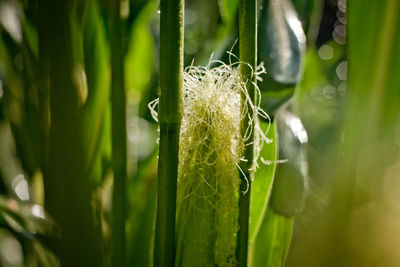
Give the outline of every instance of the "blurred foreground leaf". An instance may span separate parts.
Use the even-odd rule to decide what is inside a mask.
[[[332,184],[333,193],[323,214],[315,221],[308,225],[313,229],[307,244],[307,248],[297,255],[296,263],[311,267],[316,266],[399,266],[400,262],[398,241],[399,221],[398,205],[399,201],[400,157],[399,135],[400,93],[400,24],[400,2],[395,0],[371,1],[348,1],[348,67],[348,88],[344,126],[343,144],[340,151],[338,169],[333,165],[327,167],[325,172],[335,174],[335,179]]]

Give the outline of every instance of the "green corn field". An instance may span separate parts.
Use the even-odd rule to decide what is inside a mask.
[[[130,266],[181,267],[395,267],[400,266],[400,84],[400,0],[115,0],[0,0],[0,266],[9,267],[126,267]]]

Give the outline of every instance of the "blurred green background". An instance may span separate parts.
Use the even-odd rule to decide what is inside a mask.
[[[122,51],[126,100],[127,149],[126,266],[151,266],[155,215],[158,138],[157,126],[148,109],[148,103],[157,97],[159,50],[159,2],[154,0],[122,0],[119,12],[112,12],[113,1],[102,0],[62,1],[55,3],[45,0],[0,0],[0,266],[109,266],[111,261],[111,223],[113,176],[111,160],[111,63],[115,52],[112,48],[112,28],[116,13],[122,20]],[[260,164],[253,187],[250,233],[250,266],[400,266],[400,244],[397,240],[400,233],[400,119],[400,4],[398,0],[369,1],[321,0],[259,0],[258,35],[258,62],[264,62],[267,73],[258,84],[262,94],[262,107],[272,118],[274,129],[269,133],[275,142],[262,150],[263,160],[273,164]],[[211,57],[229,62],[228,50],[238,55],[238,0],[187,0],[185,6],[184,65],[206,65]]]

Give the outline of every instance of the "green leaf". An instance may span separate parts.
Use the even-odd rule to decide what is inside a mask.
[[[35,57],[38,57],[39,51],[38,34],[36,28],[31,23],[31,22],[26,19],[22,21],[23,28],[22,26],[22,28],[24,33],[24,37],[27,44],[30,49]]]
[[[387,253],[397,242],[397,235],[386,234],[388,229],[399,230],[398,224],[392,224],[398,220],[398,207],[389,203],[388,199],[392,199],[397,203],[399,194],[396,185],[399,175],[398,167],[400,162],[398,140],[399,142],[400,81],[400,2],[395,0],[370,1],[347,1],[347,17],[348,88],[346,99],[343,142],[339,151],[337,169],[328,166],[325,170],[327,174],[333,173],[334,178],[330,188],[334,193],[330,197],[328,206],[324,208],[324,213],[318,215],[317,221],[312,222],[311,230],[305,235],[307,239],[301,239],[302,247],[291,260],[291,262],[301,262],[303,266],[383,266],[398,265],[399,257]],[[342,123],[337,118],[335,123]],[[381,243],[376,242],[383,239]]]
[[[307,45],[313,45],[319,32],[319,30],[325,2],[318,0],[291,0],[298,14],[304,30],[307,36]]]
[[[109,109],[110,79],[109,48],[105,30],[105,24],[103,20],[98,6],[95,1],[89,1],[84,23],[83,36],[84,62],[84,68],[87,85],[87,97],[86,102],[83,108],[84,126],[83,134],[86,142],[87,150],[87,162],[92,177],[96,177],[96,182],[102,177],[101,172],[101,166],[102,162],[101,157],[110,155],[110,118]]]
[[[308,144],[308,135],[303,125],[301,120],[293,109],[293,101],[289,101],[278,110],[275,120],[278,132],[279,154],[279,159],[285,161],[277,165],[269,206],[277,213],[291,217],[298,213],[303,209],[308,193],[309,185],[308,164],[306,148]]]
[[[263,7],[260,11],[258,33],[259,38],[258,47],[259,62],[264,62],[267,73],[263,79],[258,85],[263,95],[263,101],[262,106],[267,113],[273,116],[277,108],[289,99],[293,95],[295,86],[302,77],[302,67],[305,49],[305,43],[306,39],[301,24],[293,7],[289,1],[271,0],[263,0]]]
[[[3,226],[8,225],[7,229],[8,228],[23,235],[26,238],[30,240],[37,240],[39,236],[49,235],[47,237],[54,237],[57,233],[57,229],[55,224],[42,207],[36,204],[30,204],[32,203],[18,201],[14,199],[5,197],[2,195],[0,195],[0,227]]]
[[[155,13],[156,9],[155,1],[150,1],[144,8],[138,16],[131,29],[127,53],[125,59],[125,84],[126,90],[129,94],[134,92],[140,96],[149,86],[154,71],[155,53],[155,47],[153,38],[149,27],[149,23]]]
[[[197,7],[195,4],[192,8],[196,10],[198,19],[207,16],[207,20],[201,21],[204,23],[194,23],[185,27],[185,48],[196,47],[197,52],[190,52],[187,56],[189,60],[185,60],[185,64],[191,64],[192,59],[200,65],[207,65],[212,53],[214,59],[220,59],[225,62],[229,62],[229,55],[225,52],[231,50],[238,37],[238,32],[237,23],[239,4],[239,0],[219,0],[218,3],[219,12],[211,11],[215,8],[211,5],[204,5],[202,1],[198,1]],[[214,4],[214,1],[209,1],[210,4]],[[237,49],[238,45],[233,48]]]
[[[157,165],[157,149],[150,156],[143,161],[139,162],[137,166],[137,172],[134,177],[130,182],[128,186],[129,211],[129,217],[127,220],[127,244],[129,253],[127,253],[127,266],[139,266],[148,267],[153,266],[154,226],[156,203]]]
[[[293,219],[276,213],[268,206],[269,199],[275,174],[278,156],[278,140],[277,127],[273,123],[268,133],[268,137],[273,140],[273,144],[264,145],[260,156],[263,160],[272,162],[268,165],[263,165],[256,171],[254,180],[252,184],[251,206],[249,236],[249,253],[248,266],[267,266],[276,267],[283,266],[290,244],[292,232]],[[261,126],[264,131],[267,127],[268,123],[262,122]]]
[[[368,112],[362,116],[363,120],[359,121],[357,125],[362,126],[361,121],[375,123],[373,119],[377,119],[376,123],[381,126],[391,128],[396,122],[396,115],[399,109],[400,93],[398,89],[400,85],[400,77],[398,73],[400,69],[400,6],[398,1],[388,0],[377,2],[373,1],[363,4],[351,1],[349,5],[349,32],[348,42],[349,60],[349,87],[352,88],[350,96],[354,104],[354,108],[368,109]],[[377,132],[379,127],[374,127]]]
[[[234,20],[237,12],[239,1],[237,0],[219,0],[218,2],[221,16],[224,22],[229,24],[230,23]]]
[[[252,267],[264,266],[271,267],[283,267],[285,263],[286,257],[291,243],[293,228],[293,217],[287,217],[275,213],[272,209],[268,208],[262,225],[256,240],[251,249],[253,253],[249,258],[249,266]]]
[[[259,37],[259,41],[258,45],[260,61],[264,61],[268,75],[267,77],[280,84],[287,85],[292,85],[297,83],[301,77],[302,58],[305,50],[305,36],[301,24],[293,7],[289,1],[269,0],[264,2],[264,7],[261,11],[259,22],[259,27],[258,31]],[[261,86],[267,90],[276,90],[280,88],[269,87],[267,82],[261,83]]]
[[[268,165],[260,162],[260,166],[255,173],[252,185],[250,216],[249,237],[250,243],[254,241],[263,222],[268,203],[276,167],[277,153],[277,137],[275,124],[271,124],[267,136],[274,141],[270,144],[265,144],[261,152],[260,156],[263,160],[271,162]],[[268,126],[267,122],[261,121],[260,125],[263,131],[267,130]]]

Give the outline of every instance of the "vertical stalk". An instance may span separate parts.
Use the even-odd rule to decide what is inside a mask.
[[[111,240],[112,252],[111,266],[116,267],[125,266],[126,241],[125,236],[126,202],[127,155],[127,150],[126,146],[127,142],[126,115],[126,98],[124,84],[124,68],[123,29],[123,23],[120,14],[120,0],[112,1],[112,9],[110,34],[111,38],[111,56],[112,78],[111,98],[112,116],[112,165],[114,177],[114,181],[112,205],[112,236]]]
[[[240,60],[244,63],[249,64],[251,68],[244,64],[241,65],[241,71],[242,79],[246,82],[246,89],[251,99],[255,104],[255,93],[256,75],[252,72],[255,72],[257,65],[257,0],[240,0],[239,7],[239,42]],[[243,192],[248,191],[244,194],[240,194],[239,201],[239,227],[237,245],[237,258],[240,266],[242,267],[247,265],[248,238],[249,218],[250,204],[251,182],[253,174],[250,170],[253,164],[254,152],[254,147],[253,143],[254,139],[254,131],[252,131],[249,139],[247,142],[245,153],[246,162],[240,165],[243,173],[240,173],[241,177],[241,191]],[[250,122],[248,117],[246,116],[242,119],[241,128],[242,135],[244,135]],[[242,93],[242,110],[246,104],[244,95]],[[252,129],[254,129],[254,120],[252,123]],[[251,112],[250,107],[247,111]],[[250,116],[254,116],[254,114],[250,114]]]
[[[55,220],[60,228],[60,236],[57,245],[61,266],[102,266],[100,237],[91,206],[92,198],[92,189],[89,177],[89,172],[85,163],[87,154],[84,148],[82,114],[79,87],[74,79],[74,75],[77,62],[74,58],[73,33],[71,27],[74,18],[72,12],[71,1],[65,0],[61,1],[42,0],[38,2],[39,11],[39,27],[40,65],[44,67],[41,76],[49,90],[50,124],[48,146],[48,158],[44,168],[45,207]]]
[[[160,7],[161,14],[160,25],[160,82],[159,111],[160,137],[158,171],[157,204],[156,230],[155,235],[154,258],[154,264],[156,267],[163,266],[173,266],[174,262],[175,246],[174,236],[175,236],[176,195],[178,162],[179,138],[179,134],[181,119],[183,76],[183,30],[184,0],[161,0]]]

